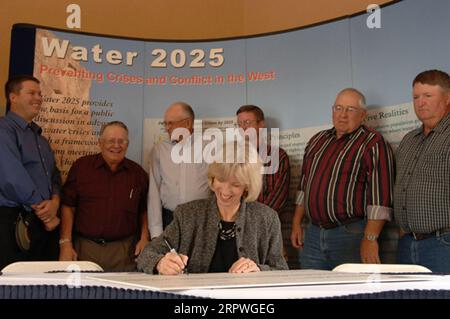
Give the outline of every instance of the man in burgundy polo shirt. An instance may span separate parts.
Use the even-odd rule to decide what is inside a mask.
[[[300,258],[301,268],[324,269],[330,270],[342,263],[380,263],[379,248],[377,240],[386,220],[390,220],[392,213],[392,192],[394,176],[393,155],[390,147],[380,133],[362,124],[366,115],[365,96],[356,89],[348,88],[339,93],[332,108],[333,128],[319,132],[311,138],[305,150],[296,202],[296,209],[292,224],[291,241],[295,248],[303,247]],[[303,230],[301,225],[306,214],[312,223]]]
[[[148,188],[148,176],[141,166],[125,157],[128,145],[128,130],[125,124],[115,120],[103,126],[100,133],[99,144],[102,153],[81,157],[74,163],[69,172],[68,177],[63,189],[61,215],[60,250],[60,260],[82,260],[95,262],[107,271],[132,271],[136,269],[135,259],[140,253],[149,240],[146,203]]]

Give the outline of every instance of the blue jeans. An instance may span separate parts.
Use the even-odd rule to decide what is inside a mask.
[[[418,241],[414,240],[412,236],[408,235],[403,236],[399,241],[397,253],[397,263],[404,264],[415,264],[423,266],[434,272],[450,272],[450,233],[446,233],[441,235]]]
[[[360,244],[363,237],[366,221],[363,220],[331,229],[322,229],[317,226],[311,224],[305,229],[304,246],[300,256],[301,269],[314,269],[331,270],[338,265],[346,263],[357,263],[361,262],[360,253]]]

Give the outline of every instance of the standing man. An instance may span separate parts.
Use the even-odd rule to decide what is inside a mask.
[[[188,163],[184,162],[178,163],[173,160],[171,154],[173,149],[177,144],[181,145],[187,143],[194,148],[193,128],[195,116],[191,106],[183,102],[176,102],[167,108],[164,117],[164,126],[168,133],[169,137],[169,141],[163,141],[153,147],[150,156],[148,205],[149,213],[149,227],[151,238],[155,238],[161,234],[163,230],[173,220],[173,212],[178,205],[197,199],[207,198],[209,195],[209,191],[207,175],[207,163],[203,161],[200,163]],[[183,138],[177,134],[176,129],[185,129],[189,134]]]
[[[10,79],[5,86],[5,93],[10,109],[5,117],[0,118],[0,269],[12,262],[28,260],[53,260],[57,258],[57,235],[53,231],[59,223],[59,219],[57,215],[60,199],[61,180],[60,173],[56,166],[53,153],[47,140],[41,135],[42,130],[33,120],[39,113],[42,103],[42,98],[39,79],[28,75],[21,75]]]
[[[258,201],[269,206],[280,214],[282,209],[287,201],[289,192],[290,178],[290,169],[289,158],[286,152],[282,148],[278,147],[279,156],[278,158],[279,164],[276,170],[271,174],[265,174],[263,177],[263,185]],[[259,141],[260,135],[260,129],[266,128],[264,114],[262,109],[254,105],[243,105],[236,112],[238,126],[245,131],[249,129],[255,129],[257,141]],[[263,143],[267,148],[267,158],[270,158],[272,153],[271,145],[268,143]],[[270,166],[271,162],[267,162],[264,166]],[[257,146],[259,147],[259,142]]]
[[[108,271],[132,271],[136,269],[135,259],[140,253],[149,240],[147,219],[146,200],[148,189],[148,176],[141,166],[125,157],[129,143],[128,134],[128,129],[124,123],[118,121],[114,121],[106,124],[101,128],[99,142],[101,153],[82,157],[75,161],[70,170],[63,191],[61,213],[62,217],[60,239],[60,260],[81,260],[95,262]]]
[[[428,70],[417,75],[413,82],[413,97],[414,109],[418,119],[422,122],[422,126],[406,134],[396,151],[397,167],[397,175],[394,193],[394,211],[396,220],[401,228],[397,255],[398,263],[417,264],[427,267],[434,272],[450,272],[450,266],[450,99],[450,78],[447,73],[437,70]]]
[[[320,132],[311,138],[305,150],[298,192],[296,199],[296,207],[292,225],[291,240],[293,246],[297,248],[302,247],[301,261],[302,268],[321,269],[330,270],[342,263],[380,263],[379,248],[377,240],[386,220],[390,220],[392,212],[391,205],[394,170],[393,155],[390,147],[379,132],[362,125],[366,115],[365,98],[361,92],[352,88],[346,88],[338,94],[332,109],[334,127]],[[302,222],[306,212],[312,223],[305,229],[304,244]]]
[[[289,158],[286,152],[279,146],[276,151],[278,151],[278,166],[275,165],[272,174],[263,174],[263,186],[257,200],[262,203],[267,205],[277,212],[279,217],[287,201],[289,193],[290,179],[290,169]],[[257,146],[259,149],[259,139],[261,135],[260,130],[266,127],[264,113],[261,108],[255,105],[243,105],[236,112],[238,126],[246,132],[250,129],[254,129],[256,134]],[[263,141],[262,145],[267,149],[259,152],[261,156],[263,152],[265,156],[262,159],[266,168],[271,167],[272,161],[266,161],[272,157],[272,149],[270,143],[264,143],[268,141]],[[284,258],[287,260],[287,254],[283,244],[282,250]]]

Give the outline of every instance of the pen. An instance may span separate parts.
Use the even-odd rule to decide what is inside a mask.
[[[134,188],[132,188],[130,192],[129,198],[132,199]]]
[[[169,249],[171,253],[174,253],[178,255],[182,261],[184,266],[184,268],[183,273],[187,274],[187,266],[183,261],[176,250],[175,251],[175,247],[174,249],[166,238],[164,238],[164,241],[166,245]]]

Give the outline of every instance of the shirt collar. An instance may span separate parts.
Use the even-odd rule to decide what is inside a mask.
[[[183,145],[186,144],[191,143],[191,145],[194,141],[193,137],[192,139],[193,134],[190,134],[187,138],[180,141],[181,142],[172,141],[168,139],[164,140],[164,142],[173,146],[177,144]]]
[[[272,153],[272,149],[270,144],[263,143],[265,144],[261,145],[263,147],[263,151],[262,149],[258,149],[258,154],[260,157],[264,165],[265,165],[269,166],[269,162],[267,162],[267,159],[271,157]],[[279,147],[275,147],[275,151],[277,149],[279,149]]]
[[[441,133],[445,131],[450,124],[450,113],[443,118],[441,120],[438,124],[433,130],[433,131]]]
[[[349,137],[359,133],[360,132],[364,132],[365,130],[366,129],[364,125],[360,125],[358,128],[353,131],[349,133],[344,134],[342,137]],[[337,130],[333,127],[327,131],[328,135],[333,136],[336,138],[337,138],[336,131]]]
[[[103,167],[108,167],[108,165],[104,159],[101,153],[98,153],[94,161],[94,168],[98,169],[99,168],[105,166]],[[128,169],[129,167],[129,163],[127,158],[123,158],[125,159],[119,164],[118,169],[119,170],[123,169]]]
[[[450,113],[445,116],[445,117],[441,119],[437,126],[430,131],[430,133],[433,132],[441,133],[445,131],[450,125]],[[415,131],[414,136],[421,135],[423,135],[423,123],[420,127],[414,130]]]
[[[29,123],[24,119],[13,111],[9,111],[6,116],[6,117],[14,122],[21,128],[25,130],[29,127],[32,131],[38,134],[42,134],[42,128],[34,122]]]
[[[416,137],[420,135],[423,135],[423,125],[413,130],[412,132],[414,132],[413,135],[414,136]]]

